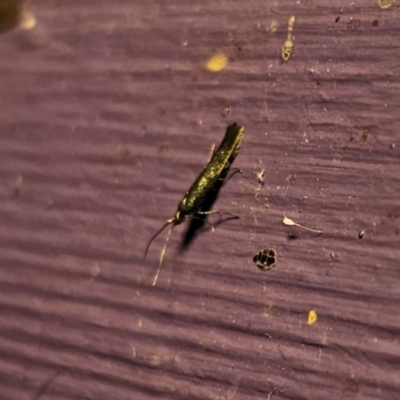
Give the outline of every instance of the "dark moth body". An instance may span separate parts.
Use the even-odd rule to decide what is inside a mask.
[[[240,148],[244,135],[244,127],[235,124],[228,126],[225,136],[217,150],[213,154],[210,160],[186,193],[179,204],[176,212],[173,217],[169,219],[163,227],[155,234],[146,247],[145,257],[152,242],[166,226],[171,225],[170,229],[160,256],[160,263],[152,285],[156,284],[170,235],[174,226],[182,223],[189,216],[195,214],[208,214],[216,212],[222,215],[221,211],[201,211],[201,207],[207,197],[216,185],[219,179],[222,179],[229,169],[235,158]],[[196,215],[191,218],[197,218]]]
[[[244,128],[235,124],[233,124],[228,127],[224,138],[220,145],[213,155],[211,159],[204,169],[186,193],[178,206],[177,212],[174,217],[175,218],[174,225],[178,224],[182,222],[186,216],[196,212],[202,204],[209,191],[215,187],[217,181],[221,176],[230,166],[239,151],[244,135]]]

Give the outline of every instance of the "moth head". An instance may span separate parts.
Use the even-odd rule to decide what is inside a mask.
[[[171,224],[172,223],[175,225],[181,224],[184,221],[185,217],[180,211],[177,211],[174,216],[171,220]]]

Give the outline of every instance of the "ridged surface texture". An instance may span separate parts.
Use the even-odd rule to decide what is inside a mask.
[[[36,23],[23,29],[7,21],[0,31],[0,399],[5,400],[145,400],[156,399],[233,400],[336,399],[395,400],[400,398],[400,144],[399,3],[382,10],[376,1],[217,1],[39,0],[22,4]],[[166,231],[154,241],[145,261],[142,255],[151,236],[175,213],[177,205],[209,159],[212,144],[219,144],[229,123],[244,125],[247,133],[233,166],[243,171],[226,180],[212,209],[239,215],[237,220],[210,215],[207,220],[216,227],[214,234],[206,223],[184,250],[180,249],[190,222],[174,227],[156,287],[152,285]],[[254,255],[265,248],[274,248],[278,258],[273,268],[263,272],[253,263]],[[288,19],[295,15],[292,55],[283,63],[280,51],[288,35]],[[205,64],[215,53],[227,55],[227,67],[219,72],[208,71]],[[283,223],[285,216],[294,222],[323,234]],[[318,321],[309,324],[309,311],[315,310]],[[264,186],[257,176],[265,169]]]

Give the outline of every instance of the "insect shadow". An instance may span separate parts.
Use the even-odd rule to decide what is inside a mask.
[[[243,172],[240,170],[235,168],[232,172],[229,166],[222,173],[220,177],[216,183],[213,189],[209,192],[201,206],[199,210],[201,213],[194,214],[194,218],[191,218],[189,226],[185,233],[184,238],[180,246],[180,251],[185,251],[189,247],[191,243],[200,233],[205,224],[207,221],[208,214],[202,214],[202,213],[210,211],[218,197],[221,189],[224,185],[234,174],[238,172]],[[221,224],[228,220],[238,218],[234,216],[223,218],[212,224],[215,228]],[[231,163],[234,161],[234,157],[231,161]],[[230,170],[232,173],[229,175]]]

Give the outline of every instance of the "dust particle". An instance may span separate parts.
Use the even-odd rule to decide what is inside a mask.
[[[225,118],[229,116],[231,112],[231,110],[230,106],[224,106],[221,111],[221,116]]]

